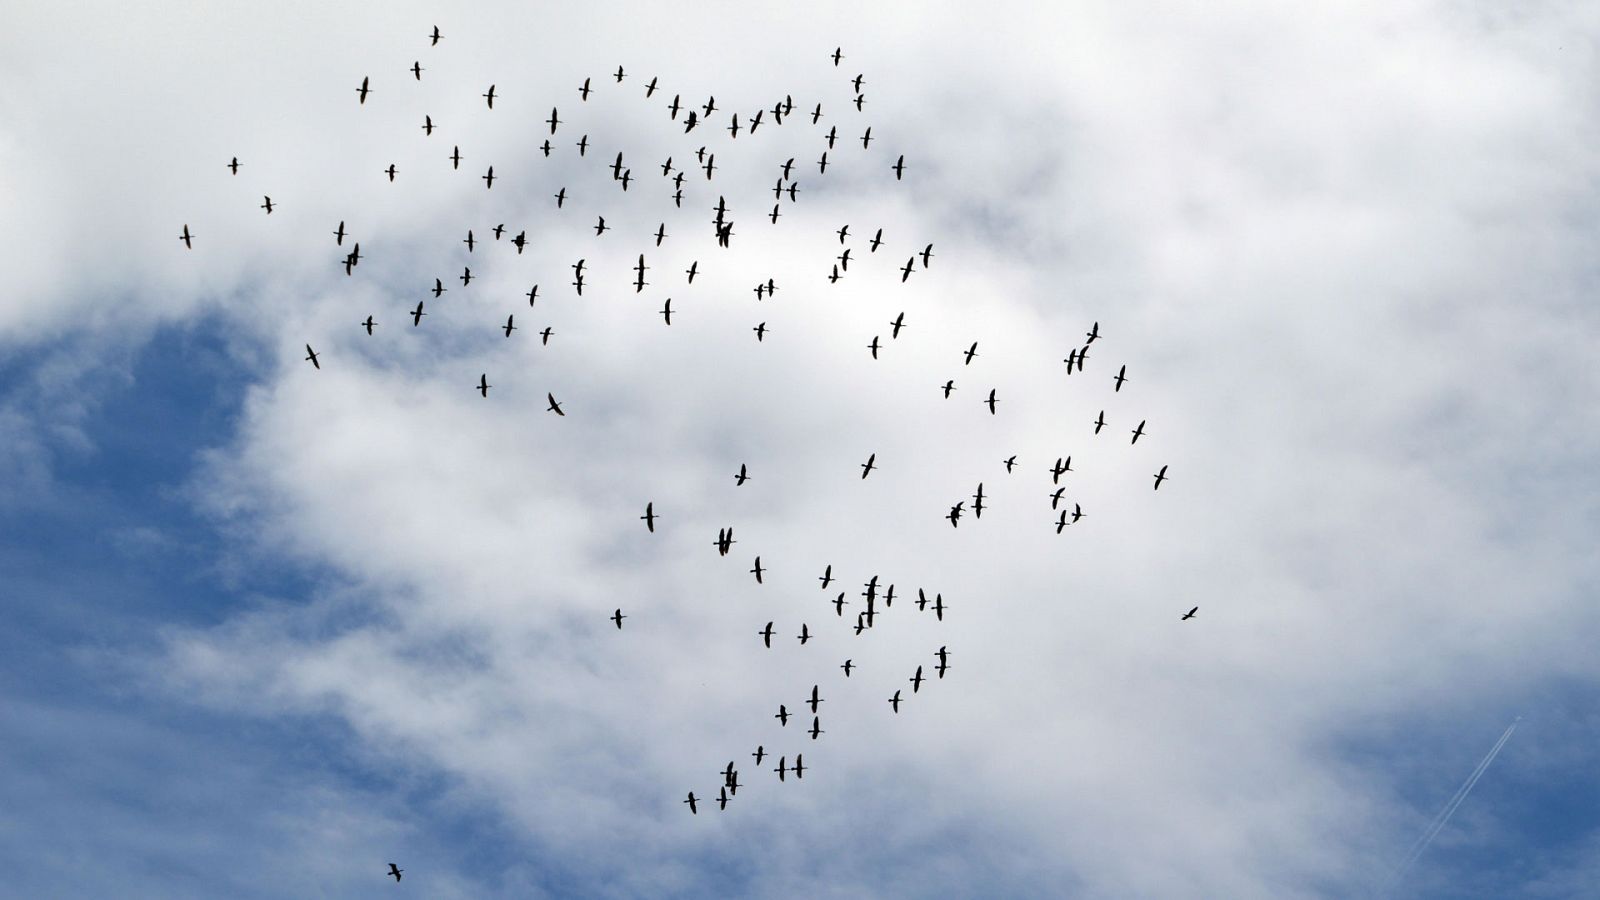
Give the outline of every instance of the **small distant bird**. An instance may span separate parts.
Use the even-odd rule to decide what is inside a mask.
[[[376,323],[372,315],[369,315],[365,321],[361,324],[366,330],[369,336],[373,334],[373,329]]]
[[[264,209],[269,216],[273,212],[274,206],[270,196],[264,196],[264,203],[259,206]]]
[[[904,156],[902,153],[898,158],[896,163],[890,168],[895,172],[897,180],[901,180],[903,176],[904,166]]]
[[[771,645],[771,639],[774,632],[774,623],[769,621],[764,629],[758,632],[758,636],[762,637],[765,647],[770,649]]]
[[[1181,620],[1187,620],[1195,617],[1198,610],[1198,606],[1195,606],[1181,617]]]
[[[760,556],[756,556],[754,562],[754,566],[750,571],[756,578],[758,584],[763,583],[763,578],[764,570],[761,564]]]
[[[874,238],[870,241],[869,252],[875,252],[882,243],[883,228],[879,228],[876,232]]]
[[[1137,427],[1133,431],[1132,433],[1133,437],[1129,444],[1136,444],[1140,436],[1142,436],[1144,430],[1145,420],[1141,420]]]
[[[901,702],[901,690],[896,690],[894,694],[888,701],[891,705],[893,712],[897,714],[899,711],[899,706]]]
[[[1118,392],[1126,379],[1125,373],[1126,369],[1126,365],[1122,365],[1114,379],[1115,385],[1114,392]]]
[[[431,42],[430,46],[436,46],[442,36],[438,27],[434,25],[431,36]]]
[[[836,68],[838,66],[840,61],[843,57],[841,50],[841,48],[836,48],[831,57]]]
[[[610,618],[615,624],[619,631],[622,627],[622,620],[628,617],[622,614],[619,607]]]
[[[849,677],[853,667],[853,660],[847,659],[844,664],[839,667],[844,671],[846,677]]]
[[[477,387],[483,397],[487,398],[487,392],[491,386],[486,379],[486,374],[480,375],[480,381]]]
[[[486,189],[492,189],[492,185],[494,181],[494,170],[493,166],[489,166],[486,175],[480,177],[486,182]]]
[[[305,360],[312,362],[315,368],[320,370],[320,364],[318,361],[318,356],[308,343],[306,347],[308,354]]]
[[[985,402],[992,416],[996,411],[996,405],[998,401],[996,397],[996,389],[991,389],[988,398]]]
[[[230,169],[232,174],[236,176],[240,165],[237,156],[231,158],[231,162],[225,166]]]
[[[867,462],[860,465],[863,470],[861,477],[864,480],[876,466],[874,466],[875,458],[875,453],[871,453]]]
[[[488,108],[492,110],[496,92],[496,86],[492,83],[487,92],[481,95],[486,98]]]
[[[742,486],[750,477],[747,472],[747,464],[741,464],[739,471],[735,476],[736,482],[736,486]]]
[[[357,90],[359,97],[359,103],[363,105],[370,90],[368,77],[364,77],[361,85]]]
[[[759,342],[763,341],[766,328],[766,322],[761,322],[760,324],[752,329],[756,334],[758,341]]]
[[[953,379],[949,379],[942,387],[944,399],[949,399],[950,394],[955,388]]]
[[[401,880],[401,874],[404,870],[397,867],[397,865],[393,863],[389,863],[389,871],[387,874],[395,878],[398,884]]]
[[[1098,415],[1095,424],[1094,433],[1098,434],[1105,425],[1104,412],[1102,409]]]
[[[831,564],[828,564],[825,569],[824,575],[819,577],[822,589],[826,590],[832,581]]]
[[[184,224],[179,239],[184,242],[187,249],[192,249],[192,235],[187,224]]]
[[[424,317],[426,314],[423,310],[425,302],[420,300],[416,308],[411,314],[413,318],[413,322],[414,328],[420,324],[420,318]]]
[[[425,136],[431,136],[432,131],[435,127],[431,120],[431,115],[425,115],[425,122],[422,127],[425,132]]]
[[[333,233],[336,238],[336,245],[342,246],[342,241],[345,234],[345,222],[341,220],[337,229]]]
[[[915,256],[911,256],[905,266],[901,268],[902,282],[903,283],[909,278],[909,274],[914,270],[915,262]]]
[[[1163,465],[1160,471],[1154,475],[1155,481],[1154,489],[1158,490],[1160,485],[1166,478],[1167,465]]]
[[[1009,475],[1012,471],[1017,459],[1016,455],[1012,455],[1003,461]]]
[[[551,393],[547,393],[548,404],[547,411],[553,412],[560,416],[566,416],[561,407]]]
[[[681,802],[689,805],[692,814],[697,814],[697,802],[694,794],[691,790],[687,795],[687,799]]]
[[[779,712],[773,717],[779,719],[781,727],[786,727],[789,716],[785,705],[780,704]]]
[[[923,676],[923,667],[919,664],[913,677],[909,680],[913,685],[913,693],[919,692],[920,685],[924,679]]]
[[[420,61],[414,61],[413,65],[410,70],[413,74],[416,80],[420,82],[420,74],[424,69],[420,65]]]
[[[896,318],[889,323],[892,327],[891,339],[897,339],[899,333],[904,325],[904,313],[903,311],[898,314]]]
[[[875,335],[872,341],[867,346],[871,353],[873,359],[878,359],[878,352],[880,348],[880,337]]]
[[[557,126],[562,123],[561,122],[558,117],[558,113],[557,108],[553,107],[551,117],[546,121],[550,128],[550,134],[555,134]]]
[[[929,243],[921,253],[923,269],[928,268],[932,253],[933,244]]]
[[[1090,331],[1086,333],[1086,345],[1092,342],[1099,337],[1098,322],[1094,322]]]
[[[654,522],[656,517],[653,511],[653,501],[647,503],[646,511],[645,515],[639,518],[647,522],[647,529],[650,533],[654,533]]]
[[[579,90],[581,101],[586,102],[591,91],[591,79],[587,77]]]
[[[801,632],[797,637],[797,638],[802,646],[806,644],[810,638],[809,630],[807,625],[803,623]]]
[[[871,127],[869,126],[864,134],[862,138],[862,144],[864,149],[869,148],[871,137]]]

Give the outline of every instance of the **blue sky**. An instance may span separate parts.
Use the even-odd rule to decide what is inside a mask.
[[[708,25],[677,4],[554,14],[507,7],[469,17],[416,6],[177,16],[156,6],[29,5],[0,47],[0,78],[32,87],[0,100],[0,255],[12,283],[0,319],[0,869],[15,896],[841,896],[1370,896],[1515,716],[1517,731],[1394,896],[1585,897],[1600,874],[1600,723],[1595,609],[1600,375],[1593,365],[1594,12],[1422,3],[1296,17],[1250,2],[1157,13],[1109,3],[1003,16],[978,30],[955,8],[822,9],[804,21],[730,5]],[[741,135],[681,133],[654,104],[676,93],[749,117],[786,93],[829,116]],[[951,603],[942,623],[898,600],[881,627],[855,637],[825,601],[874,575]],[[1069,452],[1086,523],[1055,533],[1048,461]],[[942,644],[955,666],[894,716],[885,701]],[[771,721],[778,702],[795,709],[821,684],[823,739],[807,740]],[[686,814],[684,792],[710,797],[729,756],[746,784],[727,811]],[[790,155],[805,193],[769,224],[770,181]],[[720,194],[736,211],[735,248],[718,250],[701,219]],[[748,759],[756,744],[809,765],[805,780],[779,782]],[[951,530],[942,515],[982,480],[993,511]],[[1099,321],[1093,368],[1068,380],[1059,361]],[[347,279],[328,231],[344,218],[365,256]],[[656,169],[668,155],[692,174],[681,212]],[[838,287],[823,279],[849,223],[854,261]],[[908,330],[873,361],[865,344],[903,310]],[[536,149],[551,104],[567,119],[549,160]],[[487,236],[499,221],[530,230],[526,256]],[[619,148],[639,182],[621,195],[606,168]],[[897,267],[931,240],[937,255],[902,285]],[[702,140],[718,155],[715,182],[692,168]],[[581,300],[565,284],[582,256],[593,281]],[[725,560],[709,544],[730,523],[741,541]],[[628,267],[643,252],[652,285],[636,295]],[[347,94],[369,72],[377,90],[364,108]],[[636,521],[648,499],[663,518],[652,536]],[[845,138],[816,171],[829,123]],[[859,70],[868,84],[860,113],[846,82]],[[748,288],[771,276],[782,290],[758,302]]]

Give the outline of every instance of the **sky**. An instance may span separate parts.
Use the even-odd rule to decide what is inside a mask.
[[[1600,367],[1595,367],[1600,10],[1586,3],[1407,2],[1375,4],[848,4],[632,3],[563,10],[532,5],[21,3],[0,42],[0,508],[0,895],[73,897],[922,897],[1578,897],[1600,880],[1600,562]],[[1511,724],[1517,729],[1413,865],[1406,855]],[[1085,515],[1058,531],[1050,463],[1071,455],[1064,500]],[[875,626],[852,628],[871,577],[880,578]],[[712,803],[730,758],[742,784],[724,811]],[[723,249],[710,222],[720,196],[736,229]],[[806,767],[780,782],[755,747]],[[911,604],[918,588],[946,603],[942,619]],[[716,111],[686,134],[683,116],[712,97]],[[797,197],[771,195],[789,157]],[[1082,372],[1062,363],[1098,329]]]

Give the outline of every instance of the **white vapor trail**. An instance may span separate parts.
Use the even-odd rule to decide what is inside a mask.
[[[1520,720],[1520,715],[1508,727],[1464,783],[1435,818],[1421,837],[1413,844],[1400,865],[1386,881],[1379,893],[1383,897],[1400,881],[1409,869],[1425,851],[1496,757],[1511,736]]]

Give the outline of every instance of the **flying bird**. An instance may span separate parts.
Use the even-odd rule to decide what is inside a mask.
[[[867,462],[860,465],[863,470],[861,477],[864,480],[876,466],[874,466],[875,458],[875,453],[871,453]]]
[[[880,348],[880,337],[875,335],[872,341],[867,346],[871,353],[873,359],[878,359],[878,352]]]
[[[697,802],[694,794],[691,790],[687,795],[687,799],[681,802],[688,804],[692,814],[697,814]]]
[[[771,638],[774,632],[773,627],[774,623],[769,621],[764,629],[758,632],[758,636],[762,637],[765,647],[770,649],[771,645]],[[759,758],[758,763],[759,766]]]
[[[1129,444],[1135,444],[1144,431],[1145,420],[1141,420],[1137,427],[1132,432],[1133,437]]]
[[[754,562],[754,566],[749,572],[755,575],[758,584],[763,583],[763,576],[764,570],[761,564],[760,556],[756,556]]]
[[[393,863],[389,863],[389,867],[390,871],[386,874],[395,878],[398,884],[401,880],[401,874],[404,870],[397,867],[397,865]]]
[[[978,343],[975,341],[964,354],[965,360],[964,365],[969,365],[974,357],[978,355],[977,350]]]
[[[914,270],[915,260],[915,256],[911,256],[908,260],[907,264],[901,268],[902,278],[902,284],[909,278],[909,274]]]
[[[1099,337],[1098,322],[1094,322],[1090,331],[1086,333],[1086,345],[1092,342]]]
[[[1013,455],[1005,460],[1003,462],[1006,467],[1007,472],[1009,475],[1012,471],[1017,459],[1016,455]]]
[[[179,239],[184,242],[187,249],[192,249],[192,235],[187,224],[184,224]]]
[[[841,48],[836,48],[831,57],[836,68],[838,66],[840,61],[843,57],[841,50]]]
[[[1125,373],[1126,369],[1126,365],[1122,365],[1114,379],[1115,385],[1114,392],[1119,392],[1121,387],[1126,379]]]
[[[487,398],[487,392],[491,386],[486,379],[486,374],[480,375],[480,381],[477,387],[483,397]]]
[[[896,690],[894,694],[888,701],[891,705],[893,712],[897,714],[899,711],[899,706],[901,702],[901,690]]]
[[[377,324],[374,320],[373,316],[369,315],[363,323],[360,323],[366,330],[369,336],[373,334],[373,327]]]
[[[264,196],[264,203],[259,206],[264,209],[269,216],[274,209],[274,205],[270,197],[271,196]]]
[[[913,677],[909,680],[913,685],[913,693],[919,692],[920,685],[924,679],[923,676],[923,667],[919,664]]]
[[[393,183],[395,179],[397,171],[397,168],[395,164],[391,163],[384,171],[387,175],[390,182]]]
[[[942,387],[944,399],[949,399],[950,394],[955,388],[953,379],[949,379]]]
[[[797,638],[802,646],[806,644],[810,638],[809,630],[807,624],[803,623],[801,632],[797,637]]]
[[[882,241],[883,229],[879,227],[870,243],[869,248],[869,252],[876,252]]]
[[[552,394],[547,392],[547,397],[549,405],[547,411],[553,412],[560,416],[566,416],[561,407]]]
[[[492,83],[487,92],[481,95],[486,99],[488,108],[492,110],[496,92],[496,86]]]
[[[819,577],[822,589],[826,590],[833,580],[831,572],[831,564],[828,564],[825,569],[824,575]]]
[[[889,323],[892,327],[891,339],[897,339],[899,333],[904,325],[904,313],[903,311],[898,314],[896,318]]]
[[[553,329],[548,326],[540,332],[541,338],[541,345],[548,345],[549,338],[553,333]],[[564,413],[560,413],[557,409],[558,414],[564,415]]]
[[[846,677],[849,677],[853,667],[853,660],[847,659],[844,664],[839,667],[844,671]]]
[[[1167,466],[1163,465],[1160,471],[1154,475],[1155,481],[1154,489],[1158,490],[1159,486],[1166,477]]]
[[[342,241],[345,234],[345,223],[342,219],[337,228],[333,233],[336,238],[336,245],[342,246]]]
[[[452,154],[448,157],[452,162],[452,169],[458,169],[462,157],[459,151],[459,145],[454,145]]]
[[[306,361],[312,362],[314,367],[315,368],[320,370],[320,364],[318,361],[318,355],[308,343],[306,347],[308,354]]]
[[[442,36],[438,27],[434,25],[431,35],[431,42],[430,46],[436,46]]]
[[[369,78],[364,76],[361,86],[357,90],[359,97],[359,103],[363,105],[370,89],[369,86]]]
[[[898,158],[896,163],[890,168],[895,172],[897,181],[902,179],[904,168],[904,156],[902,153]]]
[[[420,82],[420,74],[424,69],[420,65],[420,61],[414,61],[413,65],[410,70],[413,74],[416,80]]]
[[[736,482],[736,486],[742,486],[750,477],[747,472],[747,465],[742,463],[739,471],[735,476]]]
[[[1104,412],[1102,409],[1098,415],[1095,423],[1094,433],[1098,434],[1105,425]]]
[[[420,300],[416,308],[411,314],[413,318],[413,322],[414,328],[420,324],[420,319],[427,314],[423,310],[425,302]]]
[[[933,244],[929,243],[921,253],[923,269],[928,268],[932,253]]]
[[[992,388],[986,401],[984,401],[988,407],[992,415],[994,415],[996,411],[996,405],[998,401],[996,397],[996,390]]]
[[[1195,617],[1198,610],[1198,606],[1195,606],[1181,617],[1181,620],[1187,620]]]
[[[480,177],[486,182],[486,189],[492,189],[492,185],[494,180],[494,170],[493,166],[490,166],[487,171],[486,175]]]
[[[650,533],[654,533],[654,522],[656,517],[653,511],[653,501],[647,503],[645,515],[639,518],[647,522],[647,529]]]
[[[434,125],[431,120],[431,115],[425,115],[425,122],[422,127],[425,132],[425,136],[430,136],[435,126]]]
[[[619,631],[622,627],[622,620],[628,617],[622,614],[619,607],[610,618],[615,624]]]

